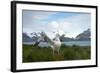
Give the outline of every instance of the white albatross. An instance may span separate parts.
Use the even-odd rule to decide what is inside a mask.
[[[53,51],[53,56],[54,54],[55,53],[59,54],[59,51],[61,46],[60,37],[58,33],[56,35],[54,39],[50,39],[45,33],[46,32],[41,32],[40,34],[43,39],[44,37],[44,40],[48,42],[49,45],[50,43],[50,47],[51,47]]]

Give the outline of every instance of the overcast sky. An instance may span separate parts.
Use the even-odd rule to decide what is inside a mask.
[[[60,34],[65,33],[66,35],[66,37],[76,37],[77,35],[85,30],[88,30],[86,29],[90,28],[91,22],[91,14],[87,13],[83,13],[69,12],[58,12],[42,11],[27,10],[23,10],[22,16],[23,22],[23,32],[25,32],[29,34],[33,32],[40,32],[42,31],[50,33],[59,31]]]

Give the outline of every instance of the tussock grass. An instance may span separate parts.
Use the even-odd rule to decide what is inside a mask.
[[[91,57],[91,52],[90,48],[92,47],[88,46],[76,46],[78,45],[67,46],[63,44],[60,49],[60,54],[59,55],[57,54],[53,55],[52,53],[52,49],[49,47],[42,47],[30,45],[23,45],[23,61],[24,63],[27,62],[25,63],[30,62],[37,62],[52,61],[56,61],[71,60],[81,60],[90,59]]]

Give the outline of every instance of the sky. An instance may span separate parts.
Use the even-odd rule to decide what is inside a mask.
[[[49,36],[53,36],[49,33],[58,32],[62,35],[63,34],[65,34],[66,37],[75,37],[79,34],[91,27],[91,15],[90,13],[86,13],[72,12],[57,12],[51,11],[53,12],[49,11],[43,11],[27,10],[23,10],[22,14],[22,18],[23,32],[27,33],[30,37],[31,36],[30,33],[35,32],[39,32],[43,31],[47,33],[48,33]]]

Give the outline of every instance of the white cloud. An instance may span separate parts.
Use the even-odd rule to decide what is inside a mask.
[[[52,12],[42,11],[44,12],[40,11],[42,12],[36,11],[35,11],[31,14],[33,15],[33,19],[41,20],[49,18],[49,16],[50,16],[57,13],[58,12]]]
[[[58,13],[59,12],[44,12],[40,11],[42,12],[37,11],[33,11],[30,13],[31,12],[26,12],[26,13],[23,18],[24,18],[24,23],[23,21],[24,26],[23,27],[23,31],[26,32],[30,33],[33,32],[38,32],[43,31],[51,33],[53,32],[57,32],[58,28],[60,33],[61,34],[66,33],[66,37],[74,37],[78,35],[80,33],[89,28],[90,28],[91,22],[91,18],[90,14],[87,14],[83,13],[85,14],[72,15],[68,17],[60,18],[60,17],[56,19],[51,21],[46,21],[49,20],[50,17]],[[51,35],[50,33],[49,35]]]
[[[66,31],[66,37],[70,37],[68,36],[72,37],[76,37],[77,35],[85,30],[88,30],[86,29],[90,28],[91,22],[91,18],[89,14],[79,14],[81,15],[72,16],[68,18],[68,17],[61,19],[57,20],[59,24],[59,29],[64,31],[65,33]]]
[[[56,21],[52,21],[49,25],[54,28],[57,29],[59,25]]]

